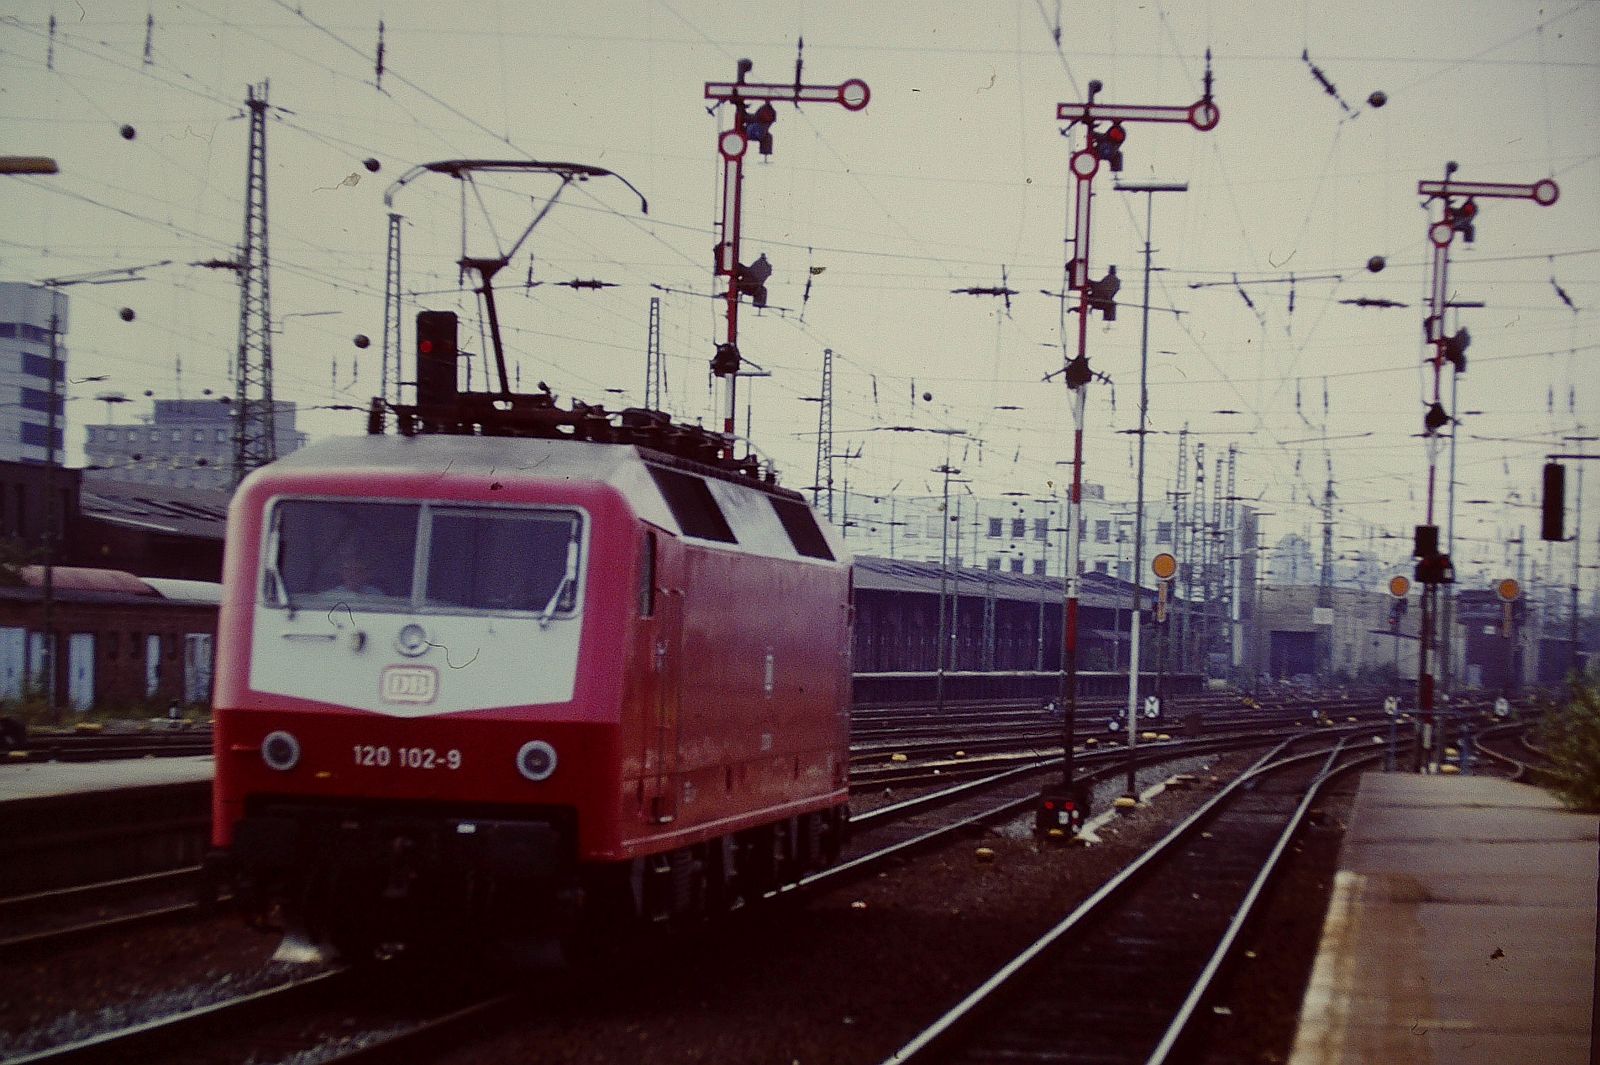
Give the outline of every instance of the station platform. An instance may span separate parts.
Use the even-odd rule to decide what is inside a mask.
[[[1600,871],[1600,818],[1569,812],[1544,790],[1493,778],[1369,773],[1361,779],[1313,974],[1305,994],[1290,1065],[1358,1065],[1412,1063],[1582,1065],[1593,1061],[1597,943],[1597,883]]]
[[[213,758],[207,755],[80,762],[0,762],[0,839],[5,841],[0,867],[0,897],[9,897],[195,865],[203,858],[209,835]]]
[[[84,762],[0,762],[0,803],[147,787],[210,782],[213,776],[213,758],[209,755],[107,760]]]

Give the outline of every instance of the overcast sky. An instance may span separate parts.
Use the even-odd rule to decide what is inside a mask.
[[[1342,550],[1379,528],[1399,565],[1422,511],[1423,315],[1427,218],[1415,186],[1457,160],[1461,180],[1560,183],[1560,202],[1481,201],[1475,244],[1453,247],[1452,298],[1487,304],[1462,314],[1473,338],[1461,404],[1460,498],[1457,521],[1459,565],[1498,575],[1507,565],[1500,541],[1537,522],[1536,489],[1540,463],[1562,436],[1600,429],[1600,329],[1600,4],[1592,2],[1102,3],[726,3],[691,0],[583,3],[13,1],[0,25],[0,152],[56,156],[59,176],[4,179],[0,279],[34,280],[172,260],[134,284],[72,287],[71,361],[71,390],[69,452],[81,457],[82,425],[107,419],[93,395],[115,389],[142,400],[115,412],[121,422],[145,410],[142,393],[183,396],[230,392],[239,306],[232,275],[185,264],[231,254],[242,233],[247,124],[240,119],[246,84],[270,79],[269,176],[277,396],[311,407],[364,402],[377,390],[388,185],[416,162],[463,157],[565,160],[613,168],[649,197],[648,216],[622,184],[596,181],[565,198],[501,277],[507,340],[522,383],[617,406],[641,401],[649,298],[660,296],[673,413],[719,424],[706,369],[718,328],[711,267],[719,184],[715,137],[729,118],[705,110],[703,82],[733,79],[738,58],[754,60],[753,80],[792,81],[801,36],[806,83],[869,82],[872,102],[859,114],[824,104],[779,108],[773,156],[746,167],[745,260],[768,254],[772,310],[741,316],[741,350],[774,375],[754,384],[754,439],[794,487],[811,484],[822,349],[836,351],[836,451],[861,450],[851,487],[933,492],[947,437],[880,431],[889,424],[965,429],[951,454],[979,495],[1060,490],[1072,439],[1063,386],[1040,381],[1063,362],[1059,292],[1068,222],[1067,140],[1053,114],[1102,80],[1101,102],[1187,106],[1198,98],[1209,46],[1222,121],[1210,134],[1179,125],[1130,126],[1123,182],[1187,181],[1189,192],[1155,197],[1148,498],[1172,485],[1177,430],[1187,423],[1212,453],[1239,444],[1239,494],[1261,498],[1268,538],[1315,530],[1328,458],[1333,462]],[[1145,203],[1097,177],[1091,273],[1116,263],[1123,282],[1119,320],[1089,330],[1092,363],[1116,383],[1090,392],[1085,476],[1125,499],[1132,493]],[[431,175],[401,191],[407,321],[421,307],[463,312],[463,346],[480,352],[474,297],[457,286],[462,224],[456,183]],[[484,200],[502,241],[528,222],[549,179],[497,175]],[[360,415],[311,409],[301,423],[316,435],[363,430]],[[534,281],[600,279],[618,288],[526,287],[531,250]],[[472,216],[467,253],[490,254],[495,236]],[[1594,563],[1600,477],[1592,477],[1587,563]],[[1012,303],[950,290],[1002,283]],[[384,21],[385,73],[375,85],[379,18]],[[1363,296],[1406,304],[1379,310],[1341,302]]]

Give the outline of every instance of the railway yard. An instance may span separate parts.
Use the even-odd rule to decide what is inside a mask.
[[[854,715],[851,749],[852,836],[840,863],[719,920],[595,946],[570,965],[548,958],[510,970],[436,958],[396,958],[375,966],[297,965],[272,960],[278,937],[245,928],[224,897],[213,907],[196,904],[197,870],[185,866],[12,895],[0,904],[0,1058],[9,1061],[794,1061],[1288,1061],[1362,769],[1383,769],[1392,725],[1374,696],[1289,700],[1249,708],[1233,695],[1188,699],[1183,722],[1159,720],[1139,736],[1136,807],[1118,811],[1129,754],[1111,733],[1089,733],[1077,751],[1077,775],[1094,783],[1088,846],[1036,840],[1032,820],[1041,780],[1059,771],[1059,722],[1031,707],[969,706],[946,711],[865,708]],[[1522,724],[1483,717],[1466,773],[1518,779],[1539,766]],[[204,813],[167,809],[159,820],[170,833],[203,833]],[[93,846],[82,825],[54,824],[54,834]],[[207,760],[179,754],[171,763],[204,778]],[[1113,712],[1092,702],[1079,709],[1086,722]]]

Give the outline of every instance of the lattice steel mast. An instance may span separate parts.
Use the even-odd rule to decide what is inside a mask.
[[[824,348],[819,406],[818,436],[813,489],[813,506],[824,510],[829,521],[833,522],[833,351]],[[823,503],[824,493],[826,502],[824,507]]]
[[[266,81],[257,86],[248,86],[248,103],[250,127],[243,240],[237,263],[240,287],[240,312],[237,356],[235,368],[233,483],[235,487],[249,472],[276,459],[275,414],[272,367],[265,120],[268,106]]]
[[[660,297],[652,297],[650,301],[647,340],[647,358],[645,388],[645,406],[652,410],[662,410],[662,395],[665,375],[661,344]]]
[[[402,215],[391,212],[388,216],[388,227],[386,261],[383,346],[379,394],[385,403],[398,403],[401,377],[402,323],[403,316],[401,280],[402,275],[401,232]]]

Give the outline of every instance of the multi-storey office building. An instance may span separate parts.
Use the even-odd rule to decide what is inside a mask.
[[[0,281],[0,460],[44,464],[54,459],[59,463],[65,432],[63,392],[65,376],[68,297],[64,293],[42,286]],[[52,437],[52,405],[54,410]]]
[[[85,451],[88,464],[122,481],[190,488],[231,488],[235,426],[232,408],[214,398],[204,399],[155,399],[153,414],[128,425],[106,424],[88,426]],[[293,402],[277,402],[274,416],[277,454],[281,457],[305,445],[307,434],[296,430],[296,408]]]

